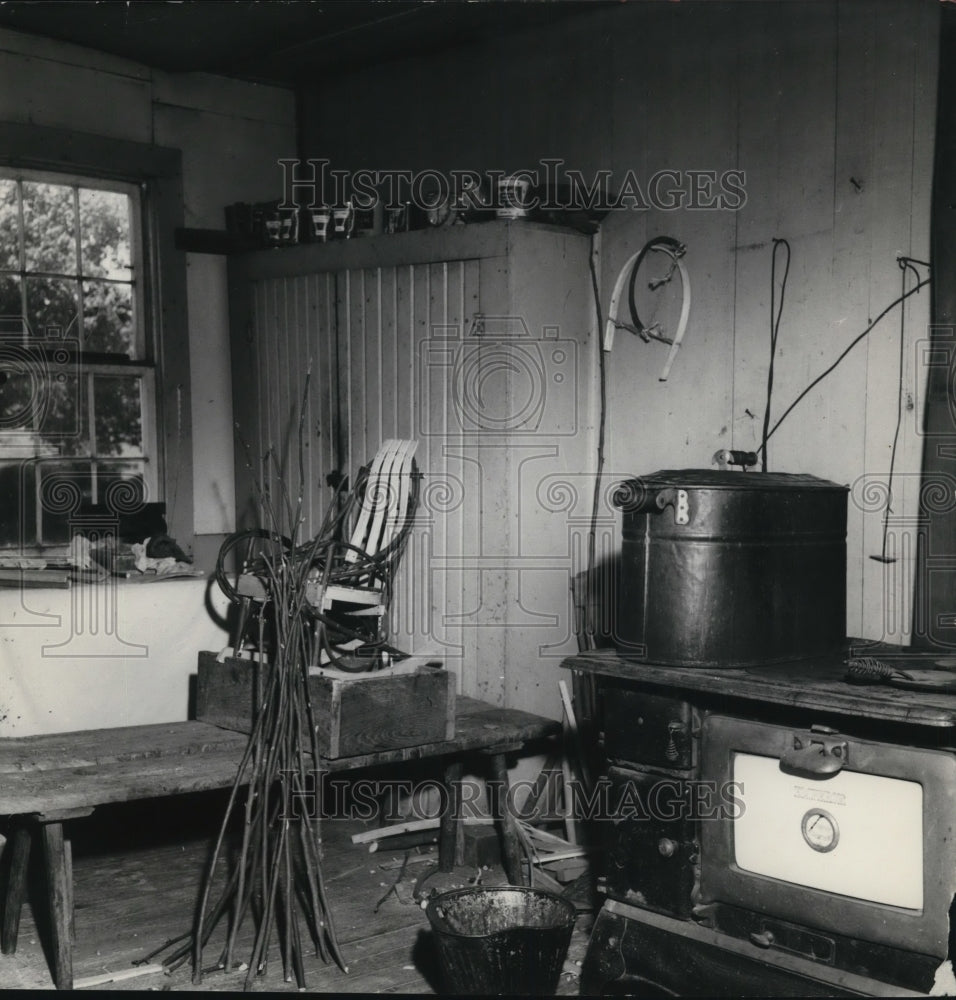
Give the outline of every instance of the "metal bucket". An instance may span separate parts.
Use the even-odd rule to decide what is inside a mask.
[[[623,541],[614,636],[619,653],[625,658],[669,665],[738,667],[801,659],[838,651],[846,634],[846,567],[847,487],[810,476],[778,473],[743,473],[708,470],[663,471],[621,484],[614,501],[623,511]]]
[[[429,901],[426,912],[435,935],[446,989],[450,995],[506,994],[547,996],[555,993],[575,922],[575,907],[570,901],[552,893],[529,888],[508,886],[496,888],[471,888],[444,893]]]

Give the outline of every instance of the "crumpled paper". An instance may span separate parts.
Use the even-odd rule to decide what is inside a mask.
[[[88,538],[80,534],[74,534],[71,539],[69,559],[70,565],[76,569],[88,570],[98,568],[94,563],[92,556],[92,548],[91,543]]]
[[[158,575],[164,575],[172,573],[194,572],[192,565],[187,562],[180,561],[172,556],[157,558],[148,556],[147,551],[150,541],[149,537],[141,543],[132,543],[131,548],[135,562],[136,569],[143,573],[152,573]]]

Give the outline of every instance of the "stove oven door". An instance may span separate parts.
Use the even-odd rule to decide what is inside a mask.
[[[956,885],[956,759],[944,752],[861,741],[821,728],[803,730],[720,716],[708,716],[702,730],[702,779],[718,783],[735,807],[701,826],[701,902],[726,903],[837,934],[942,958],[948,955],[949,911]]]

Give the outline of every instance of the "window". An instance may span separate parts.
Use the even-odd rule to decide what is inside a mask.
[[[82,506],[110,502],[131,507],[156,494],[155,378],[145,302],[141,199],[139,186],[70,175],[0,169],[0,532],[0,547],[31,553],[69,545],[70,522]]]

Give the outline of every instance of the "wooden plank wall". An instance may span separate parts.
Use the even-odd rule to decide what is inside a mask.
[[[390,615],[398,646],[454,660],[466,694],[474,690],[468,666],[462,663],[460,628],[445,621],[449,611],[461,612],[461,579],[456,574],[436,571],[464,549],[464,473],[460,456],[455,454],[451,382],[441,359],[443,337],[457,336],[477,310],[480,291],[479,264],[475,259],[345,271],[339,278],[339,319],[342,348],[338,371],[347,395],[342,402],[346,460],[351,470],[370,460],[383,440],[392,437],[417,440],[416,462],[423,475],[414,531],[399,569]]]
[[[792,256],[777,353],[772,412],[778,415],[901,291],[897,253],[928,261],[939,22],[938,0],[841,0],[827,2],[649,3],[605,7],[528,35],[484,41],[412,62],[359,72],[302,95],[305,151],[343,169],[518,169],[554,155],[587,176],[607,168],[619,182],[630,169],[644,182],[658,170],[743,170],[746,203],[736,210],[611,211],[601,226],[603,309],[620,266],[651,236],[667,233],[687,243],[694,304],[685,347],[667,383],[657,382],[664,350],[621,333],[615,345],[609,378],[608,475],[613,478],[671,468],[707,466],[717,447],[752,448],[758,445],[766,397],[773,239],[788,239]],[[919,348],[929,324],[928,294],[906,302],[902,426],[897,450],[890,546],[902,558],[888,565],[868,558],[881,550],[885,491],[897,415],[900,311],[895,311],[797,408],[770,443],[771,470],[810,473],[851,485],[847,579],[848,633],[909,643],[925,376]]]
[[[249,373],[251,385],[239,388],[237,420],[240,450],[246,452],[246,489],[239,495],[246,502],[257,494],[254,481],[269,495],[279,530],[288,535],[293,530],[288,505],[297,501],[299,482],[299,422],[302,418],[303,537],[311,537],[328,504],[326,477],[340,466],[336,438],[338,431],[337,407],[339,383],[325,374],[338,368],[338,355],[335,334],[336,293],[334,275],[320,274],[291,278],[276,278],[250,285],[251,304]],[[272,520],[266,509],[245,509],[241,527],[269,526]],[[307,390],[306,372],[312,372]]]
[[[449,371],[439,366],[443,331],[458,331],[478,307],[479,263],[470,260],[330,271],[252,281],[248,287],[251,320],[247,329],[253,378],[240,388],[244,402],[237,407],[239,432],[249,449],[250,465],[275,502],[299,482],[299,413],[304,412],[302,442],[303,521],[299,538],[310,538],[317,532],[332,496],[326,477],[335,469],[353,478],[388,438],[417,439],[416,462],[424,474],[415,529],[399,571],[390,612],[397,645],[436,655],[461,652],[459,631],[443,622],[450,608],[460,613],[461,599],[447,590],[461,584],[459,575],[434,571],[464,549],[462,458],[454,456]],[[247,506],[243,527],[268,523],[268,516]],[[239,496],[244,499],[256,491],[248,468]],[[428,340],[435,340],[435,366],[431,371],[425,362]],[[284,533],[291,526],[280,503],[275,503]],[[311,370],[309,392],[305,396],[306,370]],[[465,691],[474,688],[465,677]]]
[[[422,478],[420,504],[390,605],[393,642],[408,651],[441,659],[459,675],[461,692],[499,704],[559,716],[558,663],[576,649],[569,579],[582,569],[592,493],[594,350],[586,280],[588,240],[576,233],[519,223],[497,223],[238,257],[231,274],[234,380],[238,433],[237,472],[244,527],[270,523],[251,501],[256,480],[266,485],[280,516],[278,528],[288,535],[291,521],[280,509],[284,490],[294,506],[299,478],[299,409],[310,361],[312,380],[302,432],[303,517],[299,539],[315,535],[331,497],[324,478],[335,468],[353,476],[389,437],[415,439]],[[551,282],[565,290],[555,297]]]

